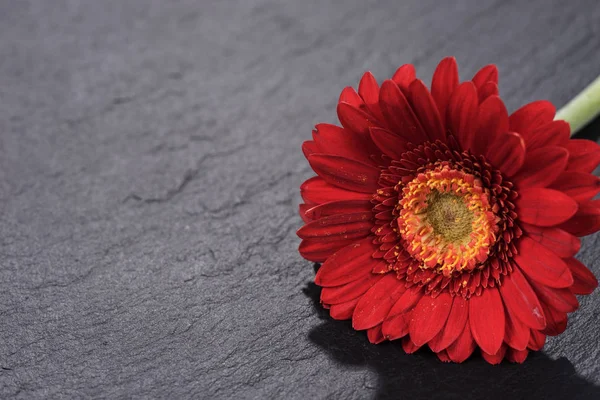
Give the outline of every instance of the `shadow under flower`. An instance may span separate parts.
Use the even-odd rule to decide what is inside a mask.
[[[600,116],[593,120],[587,125],[573,136],[573,138],[578,139],[586,139],[596,141],[600,138]]]
[[[339,364],[354,366],[364,366],[376,372],[379,380],[375,399],[417,398],[438,399],[493,399],[497,398],[522,399],[600,399],[600,387],[578,376],[572,364],[565,357],[554,361],[542,353],[531,353],[525,363],[521,365],[504,362],[500,365],[492,366],[476,355],[461,364],[442,363],[427,347],[411,355],[405,354],[399,342],[385,342],[376,346],[369,343],[364,332],[357,332],[353,330],[349,321],[337,321],[330,318],[327,310],[322,308],[319,301],[320,288],[313,283],[309,283],[303,292],[312,299],[315,310],[323,322],[309,333],[309,339],[325,351]]]

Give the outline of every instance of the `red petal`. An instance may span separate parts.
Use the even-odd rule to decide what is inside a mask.
[[[449,357],[446,351],[444,349],[443,351],[436,353],[436,354],[440,360],[440,361],[448,363],[452,361]]]
[[[489,364],[494,365],[500,364],[504,358],[505,354],[506,354],[507,348],[506,344],[503,344],[498,351],[494,354],[489,354],[482,350],[481,354],[482,354],[483,357]]]
[[[584,202],[590,200],[600,192],[600,179],[597,177],[589,173],[574,171],[565,171],[559,176],[557,180],[552,183],[551,188],[562,191],[573,198],[575,200],[579,202]]]
[[[371,72],[367,70],[364,74],[359,84],[358,91],[363,100],[367,104],[377,104],[379,95],[379,86],[375,78]]]
[[[410,323],[410,337],[414,344],[420,347],[435,337],[445,324],[452,306],[452,298],[449,292],[442,292],[438,297],[434,298],[427,295],[422,297],[413,310]]]
[[[451,360],[457,363],[460,363],[464,361],[472,354],[475,349],[476,345],[472,337],[469,322],[467,322],[463,331],[459,336],[455,342],[450,345],[447,349],[447,353]]]
[[[519,241],[517,246],[518,254],[514,256],[514,260],[528,277],[540,283],[550,287],[559,288],[565,288],[573,285],[573,277],[565,262],[553,252],[525,235]]]
[[[477,90],[478,94],[479,102],[481,103],[491,96],[498,96],[499,94],[499,89],[497,84],[493,82],[489,81],[486,83]]]
[[[319,148],[315,142],[313,141],[304,141],[302,145],[302,150],[305,157],[308,158],[310,154],[316,153],[320,153]]]
[[[458,68],[455,57],[446,57],[438,65],[433,75],[431,87],[431,94],[437,106],[442,121],[442,125],[445,125],[445,121],[446,111],[452,94],[455,90],[459,83]]]
[[[371,328],[367,331],[367,336],[370,343],[374,344],[378,344],[386,340],[385,339],[384,335],[383,337],[381,325],[378,325],[378,326]]]
[[[431,141],[440,140],[444,141],[446,136],[443,125],[442,126],[440,115],[434,100],[424,83],[420,80],[416,79],[409,85],[409,100],[414,112]]]
[[[595,142],[584,139],[572,139],[568,141],[567,145],[570,155],[569,163],[567,167],[568,170],[576,170],[590,173],[600,164],[600,146]]]
[[[487,65],[476,73],[472,80],[476,87],[480,104],[486,99],[491,96],[498,96],[498,68],[494,65]]]
[[[514,178],[519,187],[545,187],[554,182],[565,169],[568,161],[569,155],[568,151],[562,147],[554,146],[548,146],[528,152],[526,156],[526,160],[521,169]]]
[[[549,336],[556,336],[564,332],[566,329],[568,321],[567,314],[555,310],[543,305],[544,313],[546,315],[547,327],[541,332]]]
[[[548,307],[561,312],[566,313],[575,311],[579,305],[578,300],[572,292],[570,288],[566,288],[560,289],[548,287],[542,284],[540,284],[534,281],[529,282],[540,300],[542,305],[546,304]]]
[[[403,337],[407,335],[409,331],[410,314],[406,313],[396,315],[385,320],[382,325],[382,329],[384,334],[388,340],[395,340]]]
[[[312,220],[306,213],[310,208],[314,206],[315,205],[304,204],[300,204],[299,207],[299,213],[302,219],[305,223],[312,221]]]
[[[372,197],[372,193],[364,194],[366,193],[359,193],[352,191],[348,191],[329,184],[323,179],[317,176],[309,179],[302,184],[300,188],[301,192],[301,195],[305,202],[309,203],[318,204],[325,203],[337,200],[370,200]]]
[[[419,350],[420,346],[416,346],[412,341],[410,337],[411,336],[405,336],[402,340],[402,346],[404,350],[407,354],[411,354]]]
[[[570,128],[569,124],[561,120],[552,121],[522,135],[525,141],[527,149],[531,150],[546,146],[554,146],[556,145],[564,147],[568,144],[570,136]]]
[[[392,308],[389,313],[389,317],[404,313],[412,309],[419,301],[423,295],[423,289],[416,286],[407,289]]]
[[[505,327],[505,315],[504,306],[499,291],[495,288],[487,287],[480,296],[473,296],[469,301],[469,317],[471,332],[474,339],[482,350],[489,354],[496,354],[500,348],[504,339]]]
[[[546,339],[546,335],[536,330],[531,330],[530,336],[530,340],[528,346],[529,349],[536,351],[538,351],[542,349],[545,343]]]
[[[372,212],[371,211],[373,207],[369,200],[342,200],[338,201],[332,201],[315,206],[313,205],[305,211],[305,215],[311,220],[315,220],[326,217],[339,214],[346,214]]]
[[[503,282],[499,289],[505,305],[509,312],[530,327],[536,329],[544,329],[546,325],[542,309],[539,301],[535,293],[527,281],[518,268],[513,268],[513,271],[505,277]]]
[[[490,82],[498,83],[498,70],[496,65],[491,64],[485,66],[478,71],[472,79],[472,81],[478,88],[482,87],[485,83]]]
[[[341,156],[347,158],[359,161],[368,164],[374,164],[370,155],[380,153],[365,136],[354,133],[334,125],[326,124],[318,124],[313,132],[313,138],[320,151],[314,151],[317,153],[322,153]]]
[[[375,126],[375,120],[373,116],[366,112],[348,103],[340,102],[337,107],[338,118],[343,127],[350,131],[367,135],[369,127]]]
[[[573,217],[559,226],[562,229],[576,236],[585,236],[594,233],[600,229],[600,200],[595,200],[593,201],[583,202],[579,204],[579,208]]]
[[[326,304],[333,305],[348,302],[361,296],[380,280],[385,276],[382,275],[369,274],[364,276],[364,278],[354,281],[344,285],[333,287],[326,287],[321,290],[321,301]]]
[[[342,91],[339,98],[338,103],[343,103],[341,102],[347,103],[357,108],[359,108],[363,103],[362,98],[358,95],[353,87],[345,87]]]
[[[387,274],[363,296],[361,298],[354,312],[352,319],[353,328],[356,330],[362,330],[371,328],[382,323],[391,308],[405,290],[405,283],[398,280],[395,274]]]
[[[388,262],[384,259],[378,259],[376,264],[372,268],[371,272],[375,274],[386,274],[386,273],[391,271],[393,267],[393,264],[388,264]]]
[[[479,155],[486,154],[491,143],[495,141],[496,136],[505,134],[509,130],[508,114],[507,110],[501,99],[497,96],[491,96],[481,103],[479,107],[479,113],[477,117],[477,128],[476,133],[467,144],[467,148],[472,149],[473,153]]]
[[[479,103],[475,86],[470,82],[464,82],[452,93],[446,113],[446,117],[448,130],[456,136],[463,149],[473,149],[473,143],[477,140],[476,136],[477,124],[477,118],[479,111]]]
[[[315,283],[320,286],[326,287],[339,286],[356,280],[370,274],[370,271],[375,261],[372,257],[373,252],[377,250],[377,246],[371,242],[373,238],[369,237],[345,247],[328,258],[318,271],[315,277]]]
[[[598,280],[590,270],[582,263],[578,260],[574,258],[569,258],[565,260],[572,274],[574,279],[574,284],[570,287],[571,291],[575,294],[585,295],[590,294],[595,290],[598,285]]]
[[[510,362],[522,364],[526,359],[528,355],[529,351],[525,349],[526,350],[520,350],[508,349],[507,355],[506,356],[507,358]]]
[[[525,145],[523,139],[519,134],[512,132],[508,132],[501,134],[497,134],[485,154],[489,162],[501,171],[508,177],[512,177],[516,172],[520,170],[525,160]]]
[[[302,257],[310,261],[317,262],[323,262],[330,256],[342,248],[354,242],[355,242],[354,238],[349,240],[344,240],[324,242],[319,240],[302,240],[302,241],[299,247],[299,251]]]
[[[516,201],[516,211],[520,220],[524,222],[539,226],[550,226],[557,225],[569,219],[577,212],[578,204],[572,198],[561,192],[555,190],[543,188],[526,188],[518,191],[519,195]]]
[[[551,250],[557,255],[562,258],[574,256],[579,250],[581,246],[580,239],[561,229],[553,227],[547,228],[521,223],[521,227],[529,237]]]
[[[517,132],[523,135],[523,137],[527,137],[530,132],[552,121],[554,118],[556,110],[552,103],[544,100],[539,100],[528,104],[515,111],[509,118],[510,126],[510,130]]]
[[[469,313],[469,308],[465,299],[461,296],[454,296],[452,307],[444,328],[429,342],[430,348],[436,353],[441,351],[451,345],[458,337],[464,329]]]
[[[397,84],[390,80],[385,80],[382,85],[380,95],[380,106],[383,114],[387,121],[393,129],[393,132],[401,136],[406,140],[415,144],[420,144],[428,138],[416,115],[405,96],[400,90]]]
[[[340,320],[346,320],[351,318],[355,308],[360,298],[356,298],[347,302],[333,305],[330,308],[330,315],[333,319]]]
[[[407,151],[406,144],[409,142],[404,138],[384,129],[378,128],[371,128],[370,133],[373,141],[384,155],[385,154],[395,160],[400,160],[403,153]]]
[[[521,350],[525,350],[528,344],[530,335],[530,330],[528,326],[527,326],[507,310],[506,317],[505,342],[514,349]]]
[[[309,156],[308,160],[313,170],[328,183],[344,189],[365,193],[374,193],[379,187],[378,183],[380,172],[378,168],[353,160],[338,156],[318,154],[314,154]]]
[[[411,64],[405,64],[397,69],[392,78],[392,79],[400,88],[404,89],[408,89],[409,85],[416,79],[416,74],[415,67]]]
[[[303,239],[318,239],[324,241],[351,239],[359,239],[370,234],[373,224],[371,211],[360,212],[349,214],[341,214],[331,215],[309,223],[305,225],[297,231],[297,235]]]

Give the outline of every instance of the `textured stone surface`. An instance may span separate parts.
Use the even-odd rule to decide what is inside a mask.
[[[457,56],[464,79],[489,62],[497,63],[501,72],[501,92],[511,110],[528,101],[544,97],[561,106],[600,72],[600,8],[595,0],[480,1],[476,0],[345,1],[209,0],[62,0],[16,1],[0,0],[0,397],[39,398],[73,397],[320,398],[364,398],[421,394],[430,398],[463,398],[513,394],[517,397],[600,397],[599,291],[583,300],[564,336],[550,340],[545,351],[521,366],[505,364],[491,368],[478,357],[460,366],[443,364],[426,351],[407,357],[396,344],[369,345],[364,334],[353,332],[348,324],[332,321],[314,304],[313,266],[297,255],[298,185],[311,174],[299,148],[317,121],[335,122],[335,103],[342,87],[356,84],[364,70],[371,69],[380,80],[391,75],[399,64],[412,62],[427,82],[438,60],[447,55]],[[600,276],[599,235],[586,238],[580,257]]]

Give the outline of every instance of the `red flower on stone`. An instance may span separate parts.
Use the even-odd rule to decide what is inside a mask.
[[[556,109],[548,101],[535,101],[509,115],[498,93],[496,66],[485,66],[469,81],[460,83],[455,58],[446,58],[436,67],[430,91],[416,76],[414,66],[406,64],[380,86],[368,71],[359,82],[358,94],[350,86],[342,91],[336,111],[343,127],[319,123],[313,132],[313,140],[305,142],[302,149],[316,175],[302,184],[300,213],[306,224],[299,230],[301,256],[309,260],[323,263],[314,280],[322,288],[321,301],[335,319],[352,319],[354,329],[365,330],[371,343],[400,339],[407,354],[427,344],[442,361],[464,362],[478,346],[485,360],[494,364],[506,359],[523,363],[529,351],[542,349],[547,335],[561,334],[567,326],[567,314],[578,308],[577,294],[590,294],[598,284],[593,274],[574,257],[580,247],[580,237],[600,229],[600,200],[592,200],[600,190],[600,180],[591,173],[600,162],[600,147],[595,142],[571,138],[568,123],[554,119]]]

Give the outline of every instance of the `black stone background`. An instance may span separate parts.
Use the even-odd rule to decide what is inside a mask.
[[[407,357],[398,344],[369,345],[365,334],[353,332],[348,323],[331,321],[318,305],[318,290],[311,283],[314,266],[297,255],[299,184],[312,174],[299,149],[316,122],[336,122],[335,105],[342,87],[357,84],[364,70],[371,70],[381,82],[402,63],[414,63],[427,84],[438,61],[447,54],[457,56],[464,80],[488,62],[499,65],[501,93],[510,110],[535,99],[546,98],[561,106],[600,73],[600,4],[595,0],[460,0],[456,1],[288,0],[87,0],[0,0],[0,398],[410,398],[600,398],[599,291],[583,299],[565,334],[549,340],[544,352],[531,357],[524,365],[489,366],[478,356],[461,365],[444,364],[426,350]],[[599,234],[585,239],[580,256],[600,277],[599,239]],[[600,124],[584,133],[596,138]]]

